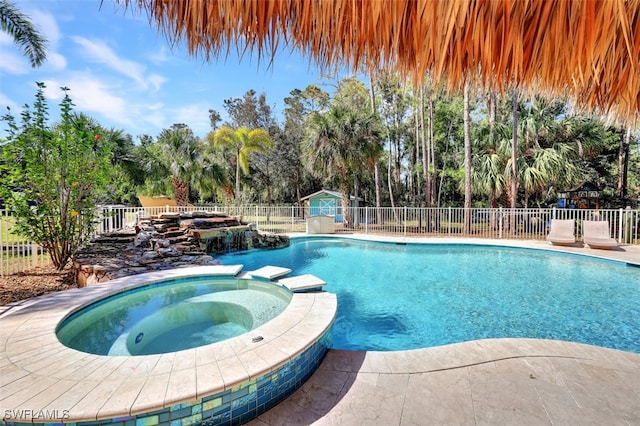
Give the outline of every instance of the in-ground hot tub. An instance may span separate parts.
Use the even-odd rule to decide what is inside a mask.
[[[315,370],[331,345],[331,328],[337,308],[336,295],[325,292],[291,293],[276,281],[253,279],[242,273],[242,265],[215,265],[153,272],[122,278],[88,287],[64,291],[35,298],[3,317],[0,335],[0,364],[4,365],[1,386],[0,412],[8,425],[19,426],[37,423],[72,423],[79,426],[146,424],[243,424],[277,404],[302,385]],[[214,279],[230,283],[231,288],[218,292],[188,293],[178,300],[174,292],[168,291],[164,297],[178,305],[188,303],[190,309],[176,309],[153,304],[129,327],[112,327],[108,321],[96,329],[112,333],[103,345],[100,332],[92,335],[100,349],[109,354],[117,340],[131,355],[99,355],[71,348],[60,341],[57,332],[68,326],[90,305],[96,310],[64,332],[74,335],[71,331],[96,322],[97,307],[131,291],[129,295],[164,285],[175,278],[182,283],[178,290],[188,287],[187,280]],[[204,333],[202,329],[193,333],[210,340],[224,335],[222,340],[148,355],[133,356],[136,338],[143,332],[140,349],[149,351],[154,340],[171,340],[171,333],[185,334],[185,327],[212,328],[226,333]],[[269,320],[260,317],[244,296],[240,304],[231,295],[262,286],[287,295],[291,298],[282,312]],[[251,327],[251,331],[227,338],[229,328],[238,330]],[[114,318],[124,322],[131,319],[123,312]],[[201,324],[210,313],[214,318],[214,324]],[[173,325],[167,327],[154,328],[164,321]],[[185,321],[185,311],[195,314]],[[260,291],[261,298],[269,293]],[[133,345],[126,343],[133,338]]]
[[[273,283],[248,279],[208,276],[197,276],[171,279],[125,291],[93,303],[74,313],[60,324],[57,330],[57,336],[64,345],[81,351],[98,355],[145,355],[165,353],[188,349],[221,341],[246,333],[264,324],[284,311],[291,301],[292,293],[286,289]]]

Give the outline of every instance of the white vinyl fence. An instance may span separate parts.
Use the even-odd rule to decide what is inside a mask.
[[[583,220],[605,220],[609,222],[611,236],[621,244],[640,244],[640,210],[613,209],[609,210],[548,209],[432,208],[420,208],[406,207],[390,208],[361,207],[352,209],[352,217],[346,224],[342,222],[343,212],[338,209],[335,217],[341,221],[335,224],[335,233],[357,233],[404,236],[409,237],[454,237],[500,239],[545,240],[551,219],[576,219],[576,236],[581,240],[582,233],[581,224]],[[170,206],[145,208],[119,206],[100,206],[100,215],[96,230],[98,234],[133,228],[142,217],[164,213],[199,211],[219,212],[240,217],[243,222],[252,224],[259,231],[277,233],[306,233],[308,210],[294,206],[198,206],[180,207]],[[12,231],[14,220],[5,212],[0,210],[0,235],[2,246],[0,262],[0,276],[22,271],[49,262],[38,246],[15,235]]]

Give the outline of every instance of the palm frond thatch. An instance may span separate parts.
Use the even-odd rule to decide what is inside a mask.
[[[172,42],[186,41],[190,53],[208,58],[226,53],[234,46],[241,52],[252,51],[272,59],[279,44],[297,48],[309,55],[322,67],[343,63],[355,68],[363,65],[371,69],[391,65],[419,83],[427,72],[459,89],[467,79],[478,78],[488,87],[501,89],[515,85],[538,91],[545,89],[569,94],[585,106],[616,114],[623,119],[637,119],[640,103],[640,0],[303,0],[120,0],[127,5],[134,4],[148,11],[151,19]]]

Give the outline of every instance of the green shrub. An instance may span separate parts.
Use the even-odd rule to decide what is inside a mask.
[[[39,82],[33,109],[26,106],[21,115],[21,121],[18,125],[10,111],[1,119],[9,124],[8,138],[0,143],[0,195],[15,218],[17,233],[28,239],[41,245],[50,256],[57,269],[62,270],[72,256],[92,235],[95,223],[95,207],[97,196],[105,186],[109,173],[110,148],[101,138],[102,129],[86,116],[73,113],[73,104],[66,88],[62,88],[65,94],[60,104],[60,119],[55,125],[49,125],[47,102],[43,92],[45,85]]]

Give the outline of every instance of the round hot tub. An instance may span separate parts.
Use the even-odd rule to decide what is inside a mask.
[[[248,279],[224,278],[209,276],[200,276],[167,280],[131,289],[97,301],[73,313],[60,323],[56,331],[57,337],[64,345],[77,350],[98,355],[146,355],[173,352],[219,342],[248,332],[264,324],[284,311],[291,300],[291,292],[272,283]]]

